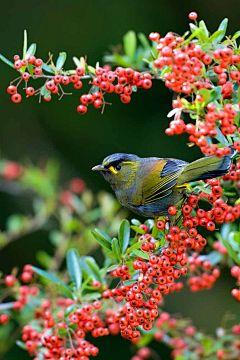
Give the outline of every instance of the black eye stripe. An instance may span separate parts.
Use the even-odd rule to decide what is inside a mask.
[[[122,161],[113,161],[115,162],[111,162],[110,164],[107,164],[108,169],[111,165],[112,166],[116,169],[116,168],[118,165],[122,166],[120,165]]]

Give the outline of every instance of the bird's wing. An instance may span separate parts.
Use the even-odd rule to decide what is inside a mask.
[[[169,195],[172,191],[171,189],[176,185],[178,176],[180,175],[187,163],[178,160],[172,159],[159,159],[153,166],[143,180],[141,201],[141,205],[150,205],[155,203],[165,196]]]

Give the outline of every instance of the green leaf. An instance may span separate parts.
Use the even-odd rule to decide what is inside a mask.
[[[68,336],[68,331],[65,329],[60,327],[59,329],[58,327],[57,334],[62,338],[64,338]]]
[[[59,55],[59,56],[56,62],[56,68],[58,71],[62,69],[65,63],[67,56],[66,52],[61,52]]]
[[[67,264],[67,268],[69,272],[71,279],[77,288],[78,289],[82,288],[81,287],[82,281],[82,274],[79,261],[80,260],[78,251],[75,249],[70,249],[67,254],[66,260]]]
[[[141,225],[141,222],[137,219],[132,219],[131,222],[133,225],[137,226]]]
[[[159,230],[155,224],[152,229],[152,236],[156,239],[157,239],[161,231],[160,228]]]
[[[138,250],[135,248],[131,250],[133,251],[132,252],[138,257],[140,257],[144,259],[149,260],[149,256],[147,252],[145,252]]]
[[[48,90],[47,90],[45,85],[44,85],[41,90],[41,95],[47,98],[51,97],[51,92]]]
[[[228,241],[223,238],[218,232],[216,235],[216,236],[220,242],[221,242],[223,246],[224,245],[228,252],[228,254],[236,263],[236,264],[240,265],[240,259],[237,255],[237,253],[233,250],[231,246],[228,242]]]
[[[99,244],[109,250],[111,250],[111,246],[109,242],[105,239],[99,231],[100,231],[99,229],[95,229],[91,232],[92,234]]]
[[[209,33],[209,32],[204,21],[202,19],[199,23],[199,27],[203,30],[202,33],[204,36],[206,41],[208,39]]]
[[[85,297],[83,297],[84,301],[86,301],[87,302],[92,300],[96,300],[102,297],[102,295],[101,294],[97,292],[92,292],[94,293],[89,293],[83,296]]]
[[[16,343],[16,345],[20,348],[24,350],[26,350],[26,347],[24,342],[19,340],[17,340]]]
[[[64,317],[66,317],[76,310],[77,308],[77,304],[72,304],[70,305],[66,308],[66,309],[64,313]]]
[[[235,32],[231,39],[231,40],[235,40],[239,38],[240,36],[240,31],[236,31],[238,32]]]
[[[62,280],[58,278],[58,277],[53,274],[43,270],[37,267],[33,266],[32,265],[32,270],[38,274],[39,275],[55,283],[55,284],[59,284],[61,283],[65,285],[62,281]]]
[[[208,43],[214,42],[213,41],[216,39],[222,34],[223,30],[219,30],[215,31],[210,37],[209,36]]]
[[[23,49],[23,59],[27,58],[26,57],[27,47],[27,32],[28,31],[24,30],[24,34]]]
[[[67,298],[69,298],[73,299],[73,295],[69,287],[65,284],[61,282],[61,283],[58,284],[59,289],[62,294],[63,295]]]
[[[123,284],[127,286],[133,285],[134,284],[138,282],[135,280],[125,280],[127,281],[123,281]]]
[[[48,65],[45,63],[43,63],[41,67],[44,71],[49,72],[47,73],[55,74],[54,70]]]
[[[120,251],[123,255],[125,253],[128,247],[130,239],[130,225],[128,220],[124,219],[121,223],[119,229],[118,235]]]
[[[144,33],[138,33],[138,38],[142,45],[145,50],[150,50],[151,48],[151,46],[149,42],[147,37],[146,37]]]
[[[205,89],[201,89],[197,92],[204,97],[204,103],[207,104],[214,101],[218,100],[221,96],[222,89],[221,86],[217,86],[211,90]]]
[[[212,192],[210,188],[208,187],[206,187],[198,185],[198,187],[197,185],[194,189],[194,191],[199,191],[203,192],[207,194],[211,194]]]
[[[118,239],[114,238],[112,240],[112,251],[114,255],[117,258],[115,259],[121,260],[121,253],[119,244]]]
[[[98,265],[93,257],[88,256],[86,257],[85,258],[85,262],[89,267],[91,269],[92,273],[94,276],[94,278],[102,283],[102,279],[100,269]]]
[[[134,31],[130,30],[124,35],[123,40],[123,45],[125,54],[126,54],[131,61],[135,60],[134,59],[134,56],[136,51],[137,43],[137,39],[136,34]]]
[[[204,33],[204,29],[201,27],[197,27],[195,24],[191,23],[189,25],[190,27],[190,31],[191,29],[192,35],[186,40],[190,41],[190,40],[195,37],[200,40],[202,41],[206,41],[207,40],[207,36]]]
[[[77,327],[78,329],[78,324],[71,324],[67,326],[72,329],[74,331],[76,331]]]
[[[131,253],[130,252],[134,250],[132,249],[136,249],[140,248],[142,243],[147,241],[145,240],[140,240],[142,241],[138,241],[131,246],[127,251],[127,253]],[[137,239],[136,237],[135,239]]]
[[[219,99],[221,97],[222,87],[220,86],[218,86],[216,87],[210,91],[211,96],[210,101],[211,102],[212,102]]]
[[[119,55],[121,54],[114,53],[112,56],[112,62],[113,62],[120,66],[125,67],[130,67],[131,65],[131,60],[130,62],[126,56]]]
[[[26,57],[24,58],[28,59],[31,55],[35,55],[36,51],[36,44],[34,43],[32,44],[31,44],[26,53]]]
[[[114,265],[110,266],[107,270],[107,272],[110,272],[115,270],[120,266],[118,265]]]
[[[11,67],[14,68],[14,64],[1,54],[0,55],[0,60],[1,60],[6,64]]]
[[[192,31],[192,34],[183,42],[186,43],[184,42],[188,42],[190,41],[196,37],[197,38],[199,38],[201,33],[202,33],[202,28],[197,28],[197,26],[195,31]],[[193,27],[191,25],[192,25],[194,24],[191,24],[190,27],[191,28]]]
[[[36,258],[40,265],[46,268],[48,268],[51,263],[52,259],[52,258],[46,251],[40,250],[39,250],[36,255]]]
[[[8,231],[12,233],[18,233],[23,229],[24,225],[25,222],[26,224],[26,219],[23,215],[19,214],[13,214],[8,217],[6,225]]]
[[[141,228],[139,226],[133,225],[131,227],[132,231],[133,230],[137,233],[141,234],[142,235],[146,234],[145,233],[145,231]]]
[[[223,255],[217,251],[212,251],[205,257],[214,265],[216,265],[222,261]]]
[[[212,42],[215,44],[217,44],[221,42],[221,41],[224,37],[226,33],[228,23],[228,19],[226,17],[220,24],[218,30],[222,30],[222,33]]]
[[[74,63],[77,67],[81,67],[81,62],[77,57],[73,57],[73,61]]]
[[[219,128],[217,128],[217,130],[218,134],[217,134],[216,138],[219,142],[225,146],[229,147],[228,146],[230,145],[226,137],[224,136]]]
[[[104,240],[108,242],[110,245],[112,241],[112,240],[110,236],[103,231],[99,229],[96,228],[92,231]]]
[[[149,333],[146,333],[142,334],[141,338],[140,339],[137,343],[138,344],[136,344],[139,349],[146,346],[153,340],[154,336],[154,335],[155,334],[147,332]],[[176,356],[174,360],[177,360]],[[184,357],[182,360],[186,360]]]

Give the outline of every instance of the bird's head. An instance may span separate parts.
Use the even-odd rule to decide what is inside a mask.
[[[140,166],[140,160],[141,160],[138,156],[131,154],[117,153],[109,156],[104,159],[101,165],[94,166],[92,169],[94,171],[98,171],[102,174],[106,181],[108,181],[113,188],[115,190],[119,189],[128,188],[134,179],[137,172]]]

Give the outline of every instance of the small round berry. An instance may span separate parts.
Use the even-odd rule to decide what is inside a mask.
[[[177,211],[176,207],[172,206],[171,205],[168,209],[168,213],[171,215],[175,215]]]
[[[145,89],[148,89],[152,87],[152,81],[149,79],[144,79],[142,83],[142,87]]]
[[[22,65],[21,61],[16,61],[14,64],[14,68],[18,70],[21,69]]]
[[[26,93],[29,97],[30,96],[34,95],[35,91],[33,87],[29,87],[26,89]]]
[[[13,85],[11,85],[7,88],[7,92],[11,95],[12,95],[16,94],[17,90],[17,87]]]
[[[6,286],[11,287],[13,287],[15,283],[16,278],[14,278],[16,277],[12,275],[8,275],[7,277],[6,275],[5,282]]]
[[[191,12],[191,14],[190,12],[188,16],[190,20],[196,20],[198,16],[199,15],[195,12]]]
[[[40,67],[36,67],[34,70],[34,74],[38,76],[42,74],[42,69]]]
[[[79,76],[85,75],[84,74],[85,71],[83,67],[77,67],[76,70],[76,74]]]
[[[158,41],[160,37],[160,34],[157,32],[151,32],[149,35],[149,39],[152,41]]]
[[[43,60],[39,58],[35,60],[35,64],[38,68],[39,67],[43,64]]]
[[[98,109],[99,107],[100,109],[103,103],[102,100],[98,99],[94,101],[94,107]]]
[[[83,84],[82,85],[82,81],[78,80],[80,81],[78,81],[75,83],[74,84],[74,88],[77,89],[81,89]]]
[[[43,99],[47,102],[51,101],[51,96],[44,96]]]
[[[34,64],[36,59],[34,55],[30,55],[27,60],[28,60],[29,65],[30,64]]]
[[[29,81],[30,76],[31,75],[27,72],[25,72],[22,74],[22,78],[27,81],[28,79]]]
[[[20,103],[22,99],[22,96],[18,93],[14,93],[16,94],[12,95],[11,100],[15,103]]]
[[[84,105],[78,105],[77,110],[80,114],[85,114],[87,111],[87,107]]]

